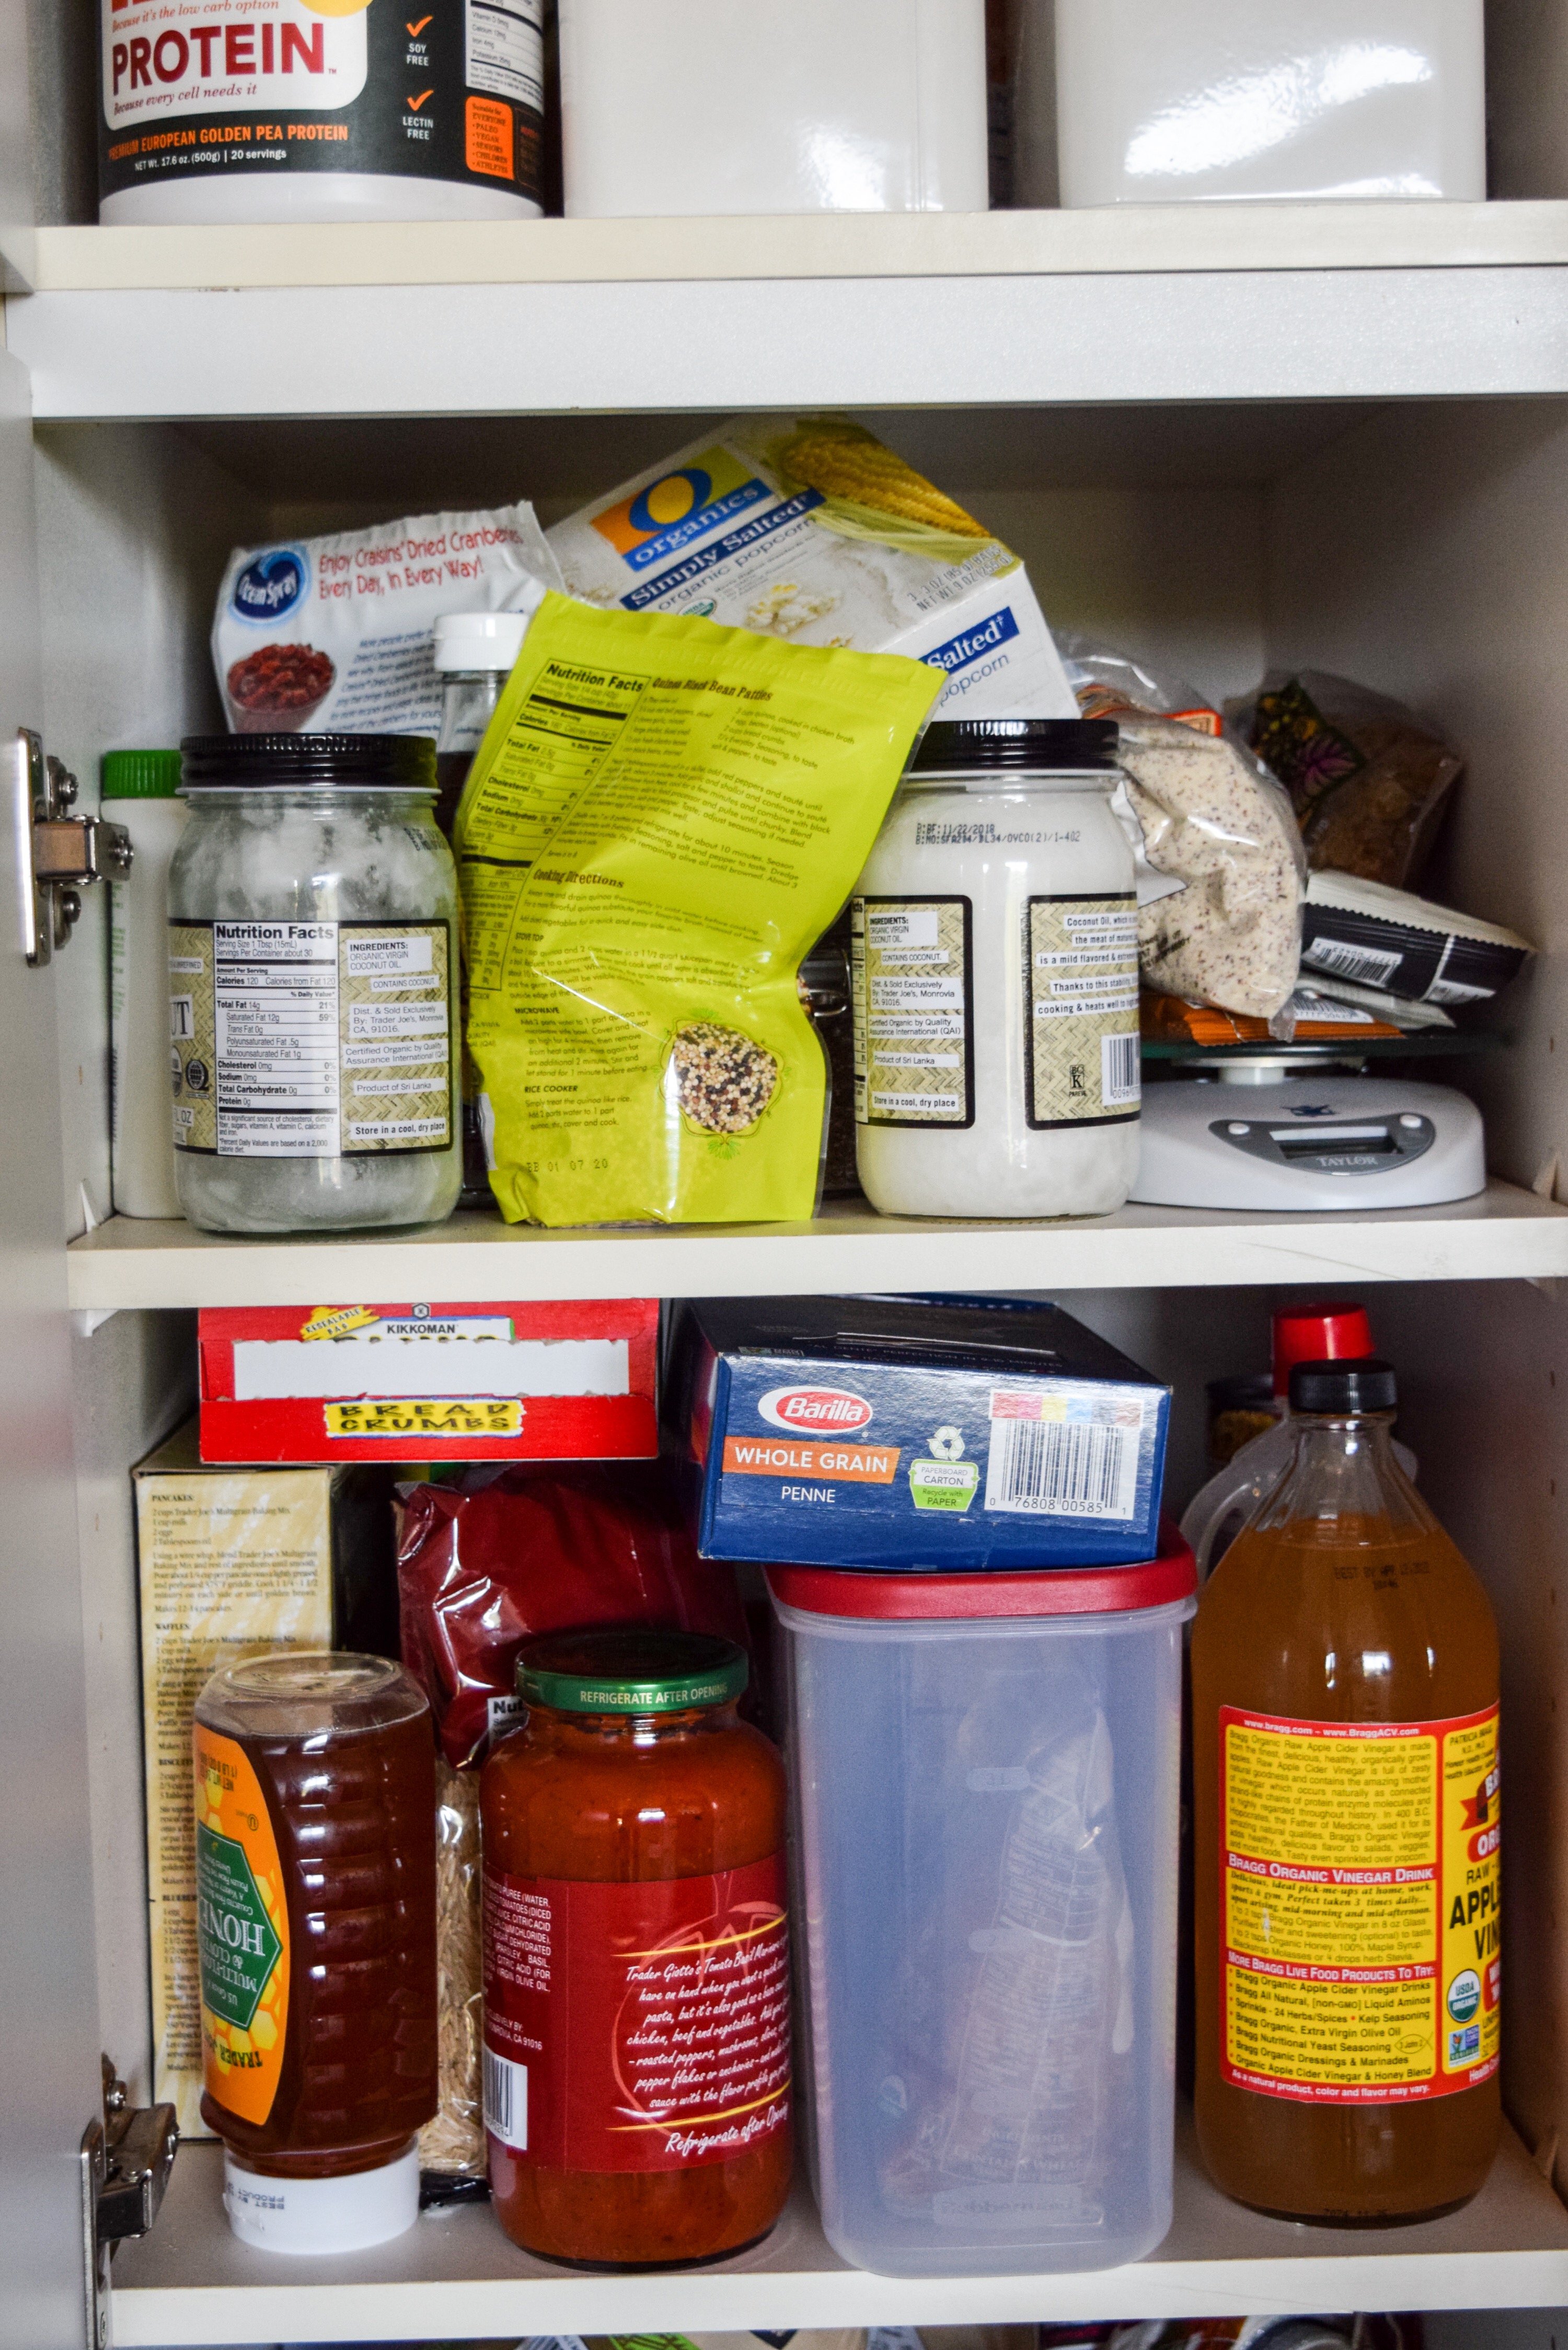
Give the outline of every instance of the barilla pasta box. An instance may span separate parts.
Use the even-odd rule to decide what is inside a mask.
[[[201,1453],[203,1462],[457,1461],[647,1458],[657,1453],[657,1299],[557,1303],[410,1304],[202,1311],[199,1328]]]
[[[1081,1324],[1050,1305],[881,1298],[694,1301],[680,1309],[671,1334],[669,1413],[700,1550],[711,1557],[892,1570],[968,1571],[996,1565],[1062,1566],[1134,1563],[1155,1555],[1171,1392]]]

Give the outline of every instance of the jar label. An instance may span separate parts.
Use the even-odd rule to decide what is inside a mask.
[[[1029,1125],[1036,1129],[1137,1119],[1140,1103],[1140,1048],[1137,899],[1129,892],[1111,895],[1064,895],[1029,898],[1024,913],[1024,1007],[1026,1113]]]
[[[483,1884],[486,2129],[504,2145],[549,2168],[605,2171],[667,2171],[730,2158],[787,2126],[790,2115],[790,1984],[783,1860],[777,1856],[717,1875],[620,1884],[525,1878],[486,1869]]]
[[[1220,1718],[1220,2074],[1229,2084],[1266,2095],[1317,2104],[1392,2103],[1449,2095],[1483,2083],[1498,2070],[1501,2026],[1499,1711],[1496,1707],[1470,1716],[1413,1724],[1299,1722],[1221,1707]]]
[[[174,1147],[182,1151],[239,1158],[302,1159],[444,1150],[452,1147],[453,1052],[451,1030],[448,924],[438,922],[171,921],[170,986]]]
[[[866,897],[853,900],[851,917],[856,1117],[859,1125],[968,1128],[973,1124],[973,1011],[971,960],[971,901],[966,897],[930,899]]]
[[[393,175],[479,186],[537,202],[543,117],[542,50],[543,0],[462,0],[430,11],[388,12],[363,0],[250,0],[225,23],[197,24],[157,0],[101,0],[100,193],[151,187],[194,188],[240,172],[259,182],[320,172]]]
[[[193,1731],[197,1934],[204,2086],[223,2108],[259,2126],[268,2119],[281,2077],[286,2047],[290,1957],[290,1937],[283,1876],[270,1814],[253,1765],[242,1746],[196,1722]]]

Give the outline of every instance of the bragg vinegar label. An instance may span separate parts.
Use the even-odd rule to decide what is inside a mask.
[[[290,1938],[282,1873],[271,1821],[253,1765],[241,1746],[197,1723],[193,1732],[197,1912],[204,2085],[216,2103],[257,2126],[268,2119],[282,2072],[286,2040]]]
[[[1450,2095],[1482,2083],[1498,2069],[1501,2022],[1499,1715],[1496,1708],[1471,1716],[1417,1724],[1320,1723],[1282,1720],[1226,1707],[1220,1712],[1221,2077],[1256,2094],[1320,2104],[1395,2102]]]

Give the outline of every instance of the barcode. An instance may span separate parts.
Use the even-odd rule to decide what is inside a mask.
[[[993,1512],[1127,1520],[1135,1515],[1142,1429],[1083,1422],[1017,1419],[992,1419],[984,1508]]]
[[[1346,980],[1384,988],[1404,958],[1401,951],[1381,950],[1320,936],[1313,940],[1303,951],[1303,962]]]
[[[1105,1036],[1101,1043],[1102,1070],[1102,1101],[1106,1109],[1137,1103],[1140,1098],[1140,1037],[1137,1033]]]
[[[524,2152],[527,2147],[527,2068],[484,2046],[483,2053],[483,2095],[485,2130],[509,2147]]]

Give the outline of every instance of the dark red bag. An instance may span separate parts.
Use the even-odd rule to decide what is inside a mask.
[[[428,1696],[444,1758],[457,1770],[481,1762],[492,1735],[515,1719],[514,1665],[523,1640],[537,1633],[593,1624],[632,1623],[707,1631],[749,1645],[746,1624],[731,1566],[701,1559],[656,1464],[597,1464],[469,1471],[457,1485],[428,1484],[403,1490],[398,1563],[402,1660]]]

